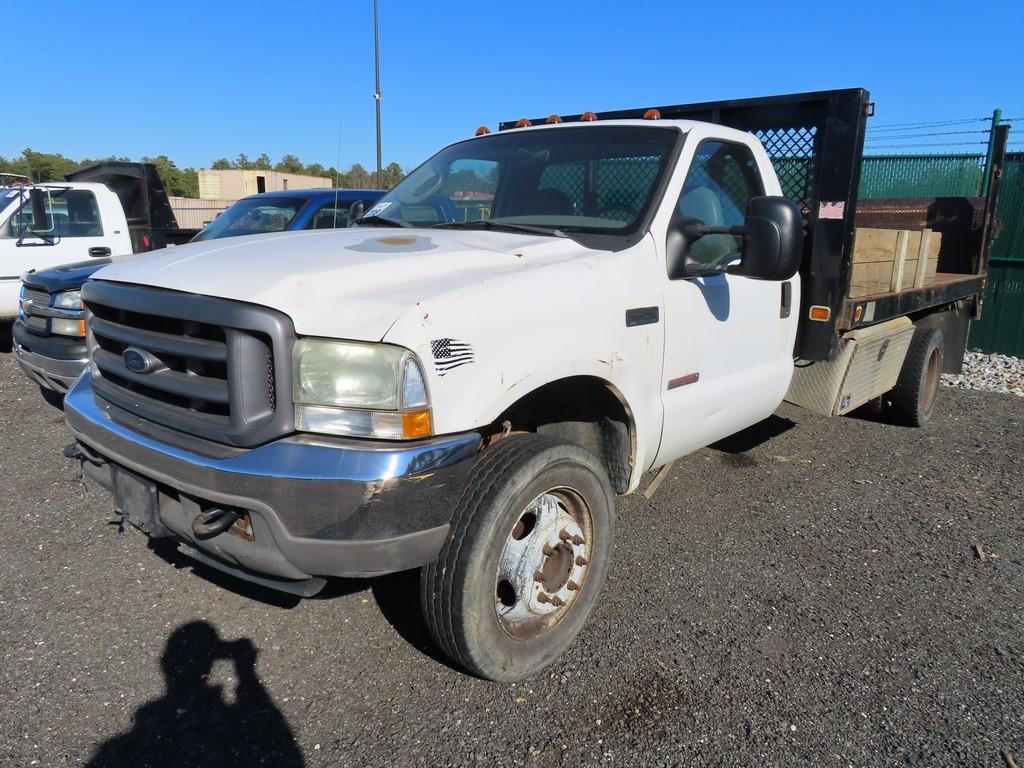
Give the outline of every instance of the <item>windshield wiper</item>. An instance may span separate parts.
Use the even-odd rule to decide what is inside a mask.
[[[368,224],[380,226],[397,227],[413,227],[410,223],[400,220],[391,219],[377,215],[371,215],[358,218],[355,221],[356,224]]]
[[[488,219],[481,219],[458,222],[444,222],[432,225],[431,228],[459,229],[489,229],[528,233],[556,237],[569,237],[566,233],[557,228],[549,228],[522,224],[501,222]]]

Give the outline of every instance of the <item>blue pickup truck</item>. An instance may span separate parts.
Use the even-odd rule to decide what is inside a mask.
[[[47,400],[57,405],[87,363],[84,318],[80,294],[81,287],[96,271],[112,261],[109,257],[88,260],[23,275],[18,317],[12,329],[15,357],[27,375],[40,386]],[[385,193],[377,190],[310,189],[262,193],[238,200],[192,238],[191,242],[282,231],[347,227]]]

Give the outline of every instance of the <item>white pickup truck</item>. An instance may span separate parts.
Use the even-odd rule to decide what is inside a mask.
[[[424,620],[443,652],[469,671],[493,680],[520,680],[549,664],[570,645],[597,601],[613,550],[615,496],[636,491],[645,473],[768,417],[787,396],[831,415],[885,395],[898,419],[921,424],[931,415],[940,369],[955,367],[983,279],[983,268],[896,292],[850,300],[841,281],[849,261],[868,94],[852,90],[520,122],[444,148],[369,209],[354,230],[273,234],[194,244],[108,266],[84,287],[91,365],[66,396],[66,421],[76,440],[66,451],[114,495],[116,510],[152,537],[172,537],[192,558],[252,581],[303,595],[314,594],[329,576],[369,576],[420,567]],[[480,221],[452,221],[444,213],[454,198],[488,199]],[[792,185],[786,198],[767,146]]]
[[[106,162],[68,174],[65,182],[49,182],[4,189],[0,201],[0,323],[14,320],[19,314],[19,295],[23,273],[86,260],[103,260],[115,255],[146,251],[188,241],[198,230],[178,228],[157,169],[149,163]]]

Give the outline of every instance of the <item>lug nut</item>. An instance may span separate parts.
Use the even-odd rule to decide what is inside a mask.
[[[542,572],[539,568],[533,575],[534,580],[539,583],[543,581],[544,577]]]
[[[543,554],[546,556],[552,556],[555,552],[554,548],[547,544],[544,544],[543,549]]]
[[[548,603],[552,601],[549,595],[542,591],[538,593],[536,600],[540,603]]]
[[[588,559],[582,556],[576,556],[575,561],[576,565],[580,566],[584,566],[588,565]]]
[[[567,588],[572,591],[576,591],[580,589],[580,586],[574,580],[569,580],[567,584]]]
[[[583,537],[578,535],[572,536],[572,543],[576,545],[582,545],[585,541]]]
[[[561,598],[556,595],[551,597],[550,602],[553,605],[557,607],[561,607],[565,605],[565,602]]]
[[[564,542],[572,541],[573,537],[572,534],[569,533],[567,529],[562,529],[559,534],[559,538]]]

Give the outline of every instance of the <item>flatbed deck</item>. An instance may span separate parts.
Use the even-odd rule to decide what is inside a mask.
[[[887,292],[854,298],[845,298],[836,325],[841,332],[875,324],[883,321],[961,300],[975,300],[983,292],[985,275],[944,273],[939,272],[927,278],[923,286],[894,292]]]

